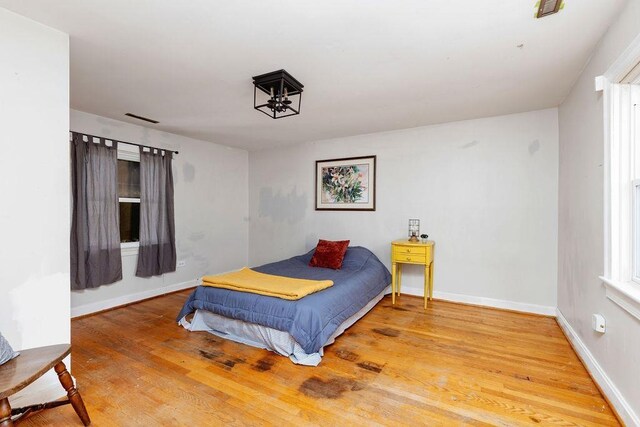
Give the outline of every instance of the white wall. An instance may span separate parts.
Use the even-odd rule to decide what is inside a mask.
[[[82,291],[71,291],[72,315],[80,315],[186,287],[195,286],[195,281],[203,275],[228,271],[244,266],[247,262],[248,230],[248,153],[244,150],[231,148],[155,130],[78,111],[71,110],[71,129],[75,131],[176,150],[180,153],[174,157],[173,168],[175,191],[175,207],[177,259],[186,261],[186,265],[175,272],[152,278],[139,278],[135,276],[137,255],[123,257],[123,280],[116,283]]]
[[[601,41],[587,66],[559,110],[560,147],[558,308],[583,344],[603,370],[622,398],[633,408],[637,417],[640,413],[640,322],[605,297],[605,289],[598,277],[604,274],[603,199],[604,179],[603,104],[602,93],[594,91],[594,78],[604,73],[640,31],[640,0],[631,0]],[[607,332],[602,336],[591,329],[591,313],[602,313],[607,320]],[[623,415],[628,412],[618,404],[618,411]],[[614,405],[619,400],[609,395]],[[627,417],[630,426],[635,424]],[[636,418],[635,423],[640,423],[640,419]]]
[[[69,179],[68,109],[69,103],[69,51],[67,35],[0,8],[0,131],[2,154],[0,158],[0,192],[4,203],[0,211],[0,257],[2,264],[0,271],[0,330],[16,350],[70,342],[69,305],[69,200],[70,196]],[[41,378],[31,389],[45,388],[58,381],[55,375]]]
[[[350,239],[353,244],[368,247],[388,266],[390,258],[390,241],[407,236],[408,218],[420,218],[422,231],[436,241],[435,272],[435,296],[541,312],[555,312],[557,273],[557,192],[558,142],[557,109],[539,111],[309,143],[290,147],[253,152],[249,154],[250,237],[249,254],[250,265],[256,265],[302,253],[314,247],[318,239]],[[373,212],[318,212],[314,210],[314,170],[316,160],[377,154],[377,210]],[[422,294],[422,269],[408,265],[405,269],[403,289]]]

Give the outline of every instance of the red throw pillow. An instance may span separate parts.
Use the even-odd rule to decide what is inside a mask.
[[[335,269],[340,269],[345,255],[350,242],[350,240],[338,241],[328,241],[320,239],[317,245],[313,256],[310,261],[309,266],[316,267],[321,267]]]

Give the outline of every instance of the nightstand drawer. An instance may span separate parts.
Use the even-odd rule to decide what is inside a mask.
[[[395,252],[392,261],[395,262],[406,263],[410,263],[425,264],[426,260],[425,254],[411,254],[401,253]]]
[[[407,254],[412,255],[425,255],[426,253],[427,248],[424,246],[408,246],[394,245],[393,247],[394,253],[401,255]]]

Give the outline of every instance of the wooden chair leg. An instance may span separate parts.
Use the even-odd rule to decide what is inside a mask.
[[[72,379],[66,368],[65,364],[62,361],[54,366],[55,371],[58,375],[60,382],[67,393],[68,398],[75,411],[85,426],[88,426],[92,423],[88,414],[81,396],[75,387]]]
[[[3,398],[5,399],[0,400],[0,427],[13,427],[14,424],[11,417],[11,407],[9,403],[8,398]]]

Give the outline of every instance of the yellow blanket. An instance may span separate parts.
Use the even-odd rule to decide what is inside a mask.
[[[320,281],[294,278],[260,273],[245,267],[240,270],[235,272],[213,276],[204,276],[202,279],[202,285],[227,289],[244,292],[248,292],[290,300],[298,300],[305,296],[332,286],[334,281],[328,280],[322,280]]]

